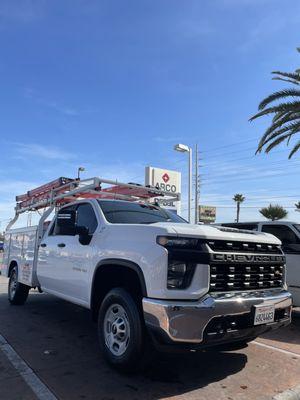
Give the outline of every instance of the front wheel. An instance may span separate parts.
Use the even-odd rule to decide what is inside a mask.
[[[101,349],[104,356],[109,363],[116,368],[125,372],[131,372],[139,368],[141,359],[143,358],[145,335],[142,317],[140,313],[137,305],[133,298],[127,291],[122,288],[115,288],[108,293],[102,303],[99,311],[98,322],[98,335]]]
[[[15,266],[12,270],[10,274],[8,286],[8,296],[9,302],[13,305],[23,305],[26,301],[29,293],[30,287],[19,282],[18,281],[18,268]]]

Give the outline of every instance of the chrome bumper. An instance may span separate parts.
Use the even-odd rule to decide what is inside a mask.
[[[250,337],[255,337],[267,330],[276,328],[283,325],[287,325],[290,321],[291,315],[291,308],[292,302],[290,293],[284,290],[274,291],[262,291],[238,293],[224,293],[207,295],[198,301],[182,301],[160,300],[145,298],[143,300],[143,308],[146,327],[164,334],[167,338],[173,342],[178,342],[196,344],[200,344],[204,341],[205,331],[210,321],[218,317],[238,318],[242,315],[250,320],[248,330],[244,330],[242,337],[245,340],[245,332]],[[274,305],[275,309],[275,321],[269,324],[254,326],[254,307],[252,307],[258,305]],[[235,337],[236,341],[239,337],[239,330],[237,327]],[[279,316],[276,321],[276,310]]]

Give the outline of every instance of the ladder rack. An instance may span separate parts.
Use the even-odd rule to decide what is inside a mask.
[[[158,197],[166,197],[174,201],[180,200],[180,194],[167,192],[163,191],[151,186],[144,186],[133,183],[121,183],[117,181],[109,180],[96,177],[83,180],[61,177],[53,181],[29,191],[25,194],[16,196],[16,216],[27,211],[35,211],[42,208],[55,207],[68,203],[81,198],[114,199],[133,201],[148,201],[153,198]],[[103,187],[103,185],[111,185],[108,187]]]

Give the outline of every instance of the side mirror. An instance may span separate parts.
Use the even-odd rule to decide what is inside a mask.
[[[82,245],[86,245],[90,243],[91,239],[88,228],[84,226],[76,226],[76,234],[79,235],[79,241]]]
[[[57,217],[55,225],[55,234],[58,235],[67,235],[74,236],[76,233],[75,224],[76,218],[76,214],[75,210],[67,210],[61,209],[57,215]]]

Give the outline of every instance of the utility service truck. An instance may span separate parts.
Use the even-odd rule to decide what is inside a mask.
[[[211,346],[235,342],[245,344],[264,332],[290,324],[291,312],[291,294],[286,290],[285,275],[285,257],[282,252],[280,240],[267,233],[249,232],[229,228],[190,224],[177,215],[160,207],[152,201],[159,196],[173,196],[172,200],[178,200],[180,195],[167,193],[156,188],[132,184],[123,184],[99,178],[84,180],[61,178],[17,197],[16,213],[5,233],[3,271],[9,277],[8,298],[12,305],[24,304],[32,287],[90,309],[97,326],[100,347],[105,358],[111,365],[126,371],[137,368],[149,343],[161,350],[196,350]],[[45,209],[37,226],[15,229],[11,228],[21,213],[41,210]],[[54,217],[50,223],[45,222],[53,211]]]

